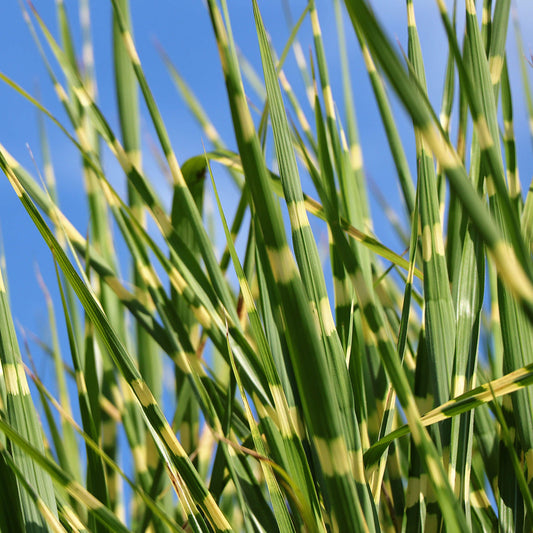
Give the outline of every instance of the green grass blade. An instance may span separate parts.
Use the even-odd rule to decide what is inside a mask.
[[[179,471],[191,488],[195,500],[203,509],[210,521],[221,531],[229,530],[229,525],[205,487],[170,427],[146,384],[140,375],[132,360],[106,318],[100,305],[76,272],[63,251],[13,173],[9,168],[3,154],[0,154],[0,164],[43,237],[51,248],[60,266],[82,303],[110,354],[134,393],[152,427],[164,446],[169,458],[170,464]]]
[[[5,417],[15,429],[27,440],[40,451],[44,452],[43,437],[34,404],[33,404],[17,341],[2,273],[0,273],[0,359],[5,384],[6,396]],[[57,518],[57,511],[54,492],[50,477],[29,457],[16,446],[8,444],[14,463],[27,481],[34,489],[36,493],[53,515]],[[24,526],[28,531],[48,530],[48,527],[34,501],[26,491],[19,487],[19,494]]]
[[[209,5],[212,21],[219,46],[241,159],[265,242],[271,267],[280,293],[287,335],[290,343],[290,352],[299,387],[303,387],[301,393],[305,420],[314,434],[313,443],[324,478],[325,486],[328,493],[327,504],[340,527],[361,528],[364,522],[361,513],[357,511],[358,503],[355,491],[346,444],[343,440],[340,420],[328,391],[331,378],[324,359],[324,353],[297,268],[287,243],[278,206],[274,203],[268,175],[259,144],[247,106],[236,64],[236,59],[219,11],[214,1],[210,1]]]

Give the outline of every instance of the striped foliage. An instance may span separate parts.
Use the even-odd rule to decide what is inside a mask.
[[[271,42],[260,1],[252,0],[249,24],[257,36],[259,54],[255,63],[241,51],[228,0],[205,1],[225,86],[215,97],[231,114],[223,136],[171,58],[159,45],[162,62],[182,99],[204,134],[195,154],[180,163],[166,121],[155,98],[133,35],[134,5],[127,0],[110,0],[113,33],[109,44],[116,86],[98,88],[88,1],[79,1],[81,38],[74,34],[66,4],[58,1],[56,33],[32,5],[24,15],[67,120],[65,124],[5,73],[0,79],[38,110],[44,180],[21,166],[0,138],[0,168],[52,255],[58,276],[41,284],[45,297],[49,336],[34,346],[24,334],[17,337],[9,301],[5,268],[0,268],[0,476],[6,496],[0,499],[0,531],[249,531],[530,531],[533,526],[533,264],[531,260],[533,193],[522,194],[517,153],[523,148],[513,121],[522,108],[506,47],[510,25],[510,1],[458,4],[450,14],[444,1],[437,0],[446,56],[440,109],[433,108],[414,1],[406,0],[406,54],[390,39],[368,1],[360,0],[303,5],[294,24],[284,3],[289,29],[285,43]],[[377,112],[384,133],[379,150],[389,154],[403,210],[391,211],[389,190],[372,191],[363,137],[375,124],[356,121],[366,103],[358,98],[350,56],[359,54]],[[88,231],[78,230],[61,209],[45,118],[64,133],[79,158],[89,217]],[[341,86],[335,88],[329,35],[322,28],[324,20],[336,24]],[[144,165],[153,157],[168,180],[168,202],[161,198]],[[24,364],[37,355],[49,356],[55,372],[52,384]],[[530,118],[533,111],[528,65],[522,56],[521,84]],[[97,93],[114,90],[117,107],[112,117],[100,107]],[[119,189],[104,163],[103,152],[115,158],[124,186]],[[392,97],[402,104],[410,120],[410,129],[401,126]],[[156,134],[151,151],[140,139],[144,122]],[[373,213],[372,195],[381,204],[388,221]],[[223,228],[224,241],[218,244],[212,226]],[[52,282],[59,289],[57,302],[48,295]],[[520,27],[515,20],[514,33],[522,54]],[[380,239],[388,223],[395,237]]]

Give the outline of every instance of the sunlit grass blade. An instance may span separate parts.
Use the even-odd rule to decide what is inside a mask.
[[[126,152],[135,166],[142,168],[140,137],[140,122],[137,81],[122,39],[118,23],[113,14],[113,39],[114,67],[117,98],[123,145]],[[162,379],[163,373],[161,356],[158,352],[156,342],[146,330],[137,322],[136,327],[136,345],[140,372],[152,391],[157,402],[162,403]],[[142,420],[136,420],[135,426],[131,428],[130,432],[134,457],[145,456],[145,461],[138,464],[136,468],[143,488],[149,490],[150,476],[154,471],[157,460],[157,452],[151,437],[146,429],[140,427]],[[145,225],[145,211],[142,199],[131,183],[128,181],[128,202],[131,209],[141,224]],[[133,261],[133,282],[139,290],[147,290],[142,277],[137,268],[137,264]],[[120,8],[124,14],[127,27],[131,30],[129,4],[128,0],[121,0]],[[140,416],[133,405],[129,405],[131,419],[134,420]],[[166,485],[162,483],[159,488],[164,491]],[[158,530],[158,523],[153,525]],[[143,514],[140,509],[137,515]]]
[[[2,459],[15,475],[20,486],[25,495],[29,498],[44,520],[46,524],[47,530],[57,533],[66,533],[66,531],[62,526],[58,518],[56,510],[49,508],[45,502],[29,482],[23,472],[17,465],[5,448],[3,444],[0,444],[0,452],[2,455]],[[12,527],[17,527],[17,516],[16,509],[11,509],[8,514],[11,514],[14,510],[16,515],[10,519],[13,521],[7,522]],[[24,530],[30,529],[19,523],[18,527]]]
[[[454,416],[459,415],[489,402],[493,395],[496,398],[510,394],[533,384],[533,363],[518,370],[479,386],[453,399],[423,415],[420,420],[425,427]],[[409,433],[409,427],[405,425],[389,434],[380,441],[375,443],[365,454],[365,468],[371,469],[391,441]]]
[[[413,289],[413,284],[414,270],[416,261],[418,244],[418,230],[416,222],[419,218],[418,205],[418,197],[416,197],[413,211],[411,224],[412,230],[411,234],[409,255],[410,267],[404,290],[404,296],[400,320],[397,344],[397,348],[399,359],[403,362],[405,357],[407,346],[408,328],[411,312],[411,301]],[[378,440],[390,433],[394,421],[394,417],[397,413],[395,405],[396,401],[396,396],[393,386],[389,385],[383,416],[381,420]],[[375,500],[379,501],[383,477],[385,473],[386,463],[389,455],[385,454],[380,459],[380,464],[376,472],[373,473],[371,479],[371,485]],[[403,499],[403,489],[398,499]]]
[[[84,431],[83,428],[78,426],[76,422],[62,407],[46,388],[35,374],[30,373],[29,376],[38,390],[40,395],[46,399],[47,403],[54,407],[61,418],[71,425],[72,429],[77,432],[84,441],[86,445],[86,449],[102,461],[121,478],[126,482],[133,491],[157,517],[161,518],[171,530],[179,530],[177,524],[167,515],[161,511],[160,507],[156,505],[155,501],[143,491],[141,487],[128,478],[115,462],[103,451],[98,442],[92,439],[89,434]],[[79,500],[74,499],[79,506],[80,504]],[[81,519],[83,515],[79,515]],[[80,394],[81,398],[84,395]]]
[[[342,438],[342,425],[329,392],[332,382],[324,357],[324,350],[319,337],[296,265],[288,246],[284,231],[279,208],[274,201],[267,170],[245,99],[232,45],[220,12],[215,2],[211,0],[208,6],[219,47],[241,159],[267,249],[270,265],[279,290],[285,324],[285,332],[290,344],[290,353],[298,385],[301,389],[305,422],[313,433],[312,444],[324,477],[328,506],[340,527],[363,528],[364,520],[360,511],[353,481],[349,474],[351,467],[346,444]]]
[[[467,4],[467,35],[469,39],[472,58],[472,79],[482,90],[481,109],[492,139],[498,139],[497,113],[495,101],[496,97],[495,92],[491,87],[498,87],[501,71],[504,66],[502,35],[504,40],[507,24],[508,13],[510,6],[509,2],[500,2],[499,9],[495,10],[494,21],[495,42],[491,41],[488,69],[485,59],[485,54],[481,46],[474,4]],[[507,288],[499,280],[498,299],[501,322],[504,353],[503,362],[503,372],[508,373],[531,362],[530,355],[533,349],[533,326],[527,320],[522,310]],[[509,196],[504,177],[497,174],[491,162],[500,152],[500,143],[488,148],[480,142],[482,150],[482,165],[487,165],[492,169],[488,179],[489,206],[504,235],[510,241],[518,241],[517,247],[523,244],[520,229],[517,236],[515,224],[518,220],[518,213],[510,202],[517,194]],[[533,432],[528,424],[523,425],[524,420],[531,420],[533,405],[533,393],[529,388],[512,396],[512,413],[508,410],[508,422],[517,426],[519,443],[526,455],[532,453],[533,445]],[[508,512],[513,527],[518,527],[522,522],[522,512],[515,507],[521,507],[523,502],[514,502],[514,497],[507,498],[514,490],[500,475],[500,481],[507,492],[501,499]],[[495,185],[495,190],[491,190],[491,182]],[[530,259],[530,254],[526,254],[526,260]],[[473,117],[476,121],[476,114],[473,110]],[[483,172],[487,170],[482,166]]]
[[[35,407],[32,400],[20,353],[12,319],[3,273],[0,271],[0,359],[6,395],[5,413],[4,417],[22,436],[42,453],[44,452],[43,436]],[[49,475],[38,465],[15,445],[8,441],[6,444],[15,464],[29,484],[33,487],[37,495],[43,502],[53,516],[57,517],[57,510],[53,487]],[[18,490],[20,501],[20,511],[25,528],[31,531],[48,530],[48,527],[31,497],[21,486]]]
[[[407,271],[409,268],[409,262],[404,258],[386,246],[377,239],[365,231],[362,231],[351,225],[349,221],[342,217],[339,220],[340,226],[347,235],[381,257],[399,266]],[[206,156],[209,160],[218,162],[241,173],[243,172],[242,163],[238,154],[228,151],[217,151],[211,152],[207,152]],[[303,195],[305,208],[308,212],[321,219],[327,222],[327,217],[322,204],[305,193]],[[183,164],[184,172],[191,173],[200,173],[205,166],[205,157],[199,155],[189,159]],[[284,196],[283,189],[280,178],[277,174],[270,172],[271,184],[272,190],[280,197]],[[422,272],[415,267],[415,276],[422,280],[423,277]]]
[[[346,4],[354,26],[364,32],[374,55],[379,60],[395,90],[408,110],[414,122],[420,130],[423,137],[441,165],[465,210],[472,219],[476,227],[489,249],[500,274],[512,291],[519,296],[529,315],[533,315],[533,288],[529,274],[529,260],[525,260],[523,245],[520,245],[520,233],[514,234],[517,248],[512,248],[503,238],[495,223],[470,183],[460,159],[452,146],[435,123],[435,116],[422,98],[417,84],[409,80],[408,75],[374,17],[362,0],[347,0]],[[483,137],[483,145],[491,156],[490,160],[496,175],[499,171],[500,176],[493,179],[500,184],[502,170],[492,149],[493,141],[489,139],[486,129],[482,129],[480,133]],[[462,63],[458,49],[454,49],[454,56]],[[469,98],[473,98],[470,85],[468,92]],[[476,117],[479,117],[479,107],[476,107]],[[440,8],[445,12],[445,5],[439,4]],[[450,37],[450,44],[454,44],[454,37]],[[454,30],[448,24],[448,28],[451,34]]]
[[[263,330],[258,312],[255,306],[252,294],[231,239],[231,235],[227,226],[218,194],[215,187],[216,197],[228,244],[243,296],[245,311],[249,317],[258,348],[270,385],[279,422],[281,436],[284,442],[284,450],[287,457],[287,471],[293,478],[294,487],[298,487],[298,492],[305,496],[305,501],[300,501],[299,506],[302,511],[303,522],[309,527],[312,522],[319,529],[323,528],[317,497],[314,491],[309,469],[303,460],[304,452],[298,437],[289,409],[288,403],[282,388],[266,336]],[[252,413],[245,403],[253,437],[260,453],[265,454],[264,447],[260,442],[259,435],[255,433]],[[284,513],[280,508],[279,495],[277,501],[278,522],[286,520]],[[240,377],[236,376],[243,402],[246,402]],[[266,411],[265,406],[261,405],[258,409],[260,416],[265,419]],[[269,483],[271,491],[279,491],[272,478]],[[235,361],[232,356],[231,361],[233,371],[236,372]],[[272,475],[269,471],[266,476]],[[264,468],[269,466],[261,464]]]
[[[25,207],[44,238],[51,248],[62,270],[78,296],[81,300],[87,313],[99,334],[102,341],[134,393],[148,420],[167,451],[172,468],[176,468],[190,486],[196,502],[202,507],[208,518],[221,531],[229,529],[229,525],[210,495],[175,436],[149,389],[139,373],[132,360],[106,318],[100,305],[78,275],[58,243],[13,173],[9,168],[4,157],[0,153],[0,164]]]
[[[269,367],[269,375],[272,391],[280,387],[275,370],[271,363],[271,357],[256,309],[253,303],[253,298],[237,256],[225,218],[210,167],[209,170],[212,183],[215,190],[215,194],[219,211],[223,224],[226,238],[242,291],[245,309],[248,315],[251,315],[252,326],[257,340],[263,362]],[[261,462],[262,467],[273,503],[274,511],[281,531],[294,531],[294,527],[283,501],[283,497],[270,465]],[[231,347],[228,342],[228,350],[230,354],[231,369],[234,374],[245,409],[246,414],[254,442],[257,450],[261,455],[265,455],[265,447],[261,438],[241,380],[232,353]],[[293,433],[286,403],[282,390],[278,389],[278,393],[273,395],[277,402],[276,406],[281,417],[284,433]]]
[[[455,339],[455,329],[454,310],[448,282],[448,276],[440,216],[433,157],[427,149],[420,132],[414,125],[417,148],[420,222],[422,260],[424,267],[425,333],[431,358],[433,381],[433,395],[437,405],[448,400],[452,370]],[[409,59],[413,66],[413,70],[422,88],[426,89],[425,75],[412,1],[407,0],[409,43]],[[447,435],[442,445],[448,446]]]
[[[191,218],[192,224],[196,237],[199,241],[199,248],[213,283],[223,303],[231,310],[231,296],[226,281],[223,277],[216,259],[208,236],[203,226],[201,218],[195,205],[173,151],[162,119],[145,77],[131,37],[117,3],[113,2],[117,21],[136,76],[150,113],[171,173],[174,185],[174,195],[180,202],[185,214]],[[236,319],[235,315],[231,314],[232,321]]]
[[[350,450],[356,454],[360,453],[360,438],[356,431],[357,423],[353,416],[353,399],[342,348],[334,323],[318,251],[307,216],[295,157],[291,142],[291,137],[274,66],[265,32],[257,6],[255,5],[255,17],[261,52],[276,151],[279,169],[292,230],[293,245],[300,272],[309,301],[309,305],[317,316],[321,326],[321,335],[328,359],[332,363],[331,371],[339,387],[336,391],[338,406],[345,429],[345,438]],[[360,492],[361,501],[365,500],[366,486]]]
[[[521,215],[523,207],[523,202],[521,186],[517,163],[516,146],[513,119],[513,107],[511,89],[509,77],[507,61],[505,61],[502,72],[501,81],[502,115],[503,113],[503,136],[505,152],[507,180],[509,189],[509,194],[517,212]]]
[[[8,424],[4,420],[0,419],[0,429],[8,438],[12,440],[27,453],[28,457],[32,459],[35,463],[57,482],[61,484],[69,494],[83,505],[91,508],[98,518],[99,522],[118,532],[127,532],[128,530],[124,524],[106,507],[93,496],[80,484],[73,480],[52,461],[49,459],[40,451],[33,446]]]

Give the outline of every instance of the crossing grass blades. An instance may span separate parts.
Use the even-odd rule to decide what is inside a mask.
[[[510,0],[466,2],[449,13],[443,0],[436,0],[445,34],[442,108],[431,107],[412,0],[407,0],[406,54],[386,32],[365,0],[331,0],[318,7],[310,0],[291,29],[287,43],[271,43],[256,0],[249,23],[257,33],[262,71],[257,73],[237,50],[226,0],[206,0],[226,91],[217,96],[230,110],[232,137],[220,137],[203,107],[164,50],[161,62],[204,134],[194,157],[179,162],[135,45],[128,0],[112,0],[113,38],[109,46],[116,80],[117,126],[99,108],[92,54],[79,54],[63,2],[57,2],[57,36],[31,5],[22,9],[69,123],[62,123],[4,72],[1,79],[39,110],[48,127],[61,128],[78,154],[89,214],[89,230],[75,227],[63,212],[58,198],[46,134],[42,135],[46,188],[35,171],[23,168],[1,144],[0,167],[54,257],[60,298],[48,301],[50,347],[46,351],[55,364],[54,388],[28,367],[27,349],[17,341],[3,271],[0,276],[0,459],[0,530],[5,531],[249,531],[530,531],[533,527],[533,262],[533,195],[521,192],[513,125],[513,102],[506,58],[507,34],[521,31],[510,23]],[[404,209],[389,220],[401,244],[396,251],[376,238],[359,130],[375,124],[357,124],[356,111],[368,103],[354,98],[346,42],[357,42],[364,61],[385,134],[381,150],[390,152]],[[168,209],[143,167],[155,155],[141,141],[141,110],[151,129],[172,200]],[[319,15],[335,14],[343,87],[331,86]],[[390,99],[394,95],[410,117],[416,150],[406,149]],[[102,148],[118,162],[126,193],[118,195],[103,163]],[[290,80],[284,69],[287,57],[295,51],[301,80]],[[224,229],[223,254],[212,243],[210,219]],[[531,102],[528,65],[521,50],[522,87]],[[89,18],[82,16],[82,47],[92,49]],[[229,211],[221,184],[232,186],[238,201]],[[304,42],[304,28],[312,28],[312,39]],[[124,243],[120,256],[112,235]],[[291,87],[304,83],[305,97]],[[327,234],[327,248],[314,237]]]

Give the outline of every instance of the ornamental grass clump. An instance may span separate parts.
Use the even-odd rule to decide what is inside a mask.
[[[80,1],[83,55],[79,54],[63,2],[57,2],[58,33],[54,34],[32,5],[22,11],[64,111],[64,123],[4,73],[0,77],[65,135],[79,156],[89,216],[88,228],[77,228],[63,212],[53,176],[46,134],[42,135],[45,184],[37,171],[25,170],[0,142],[0,167],[52,254],[59,297],[46,297],[50,336],[39,343],[39,357],[52,357],[55,379],[44,379],[25,365],[27,349],[17,340],[3,271],[0,275],[0,515],[1,531],[282,531],[530,531],[533,527],[533,327],[533,193],[521,193],[513,125],[513,81],[506,61],[510,0],[453,6],[437,1],[446,41],[439,46],[447,58],[440,109],[428,91],[413,2],[407,0],[406,51],[389,37],[365,0],[335,0],[319,8],[310,0],[302,9],[286,43],[271,42],[257,0],[251,1],[262,72],[255,72],[234,39],[226,0],[206,2],[225,86],[217,101],[230,111],[232,136],[223,138],[171,59],[173,53],[160,49],[163,64],[202,131],[195,155],[180,162],[135,44],[128,0],[112,0],[112,53],[117,107],[111,117],[98,104],[87,3]],[[391,158],[401,203],[387,206],[392,245],[383,242],[365,163],[355,114],[368,103],[355,98],[348,52],[362,54],[380,124],[364,123],[364,130],[384,126],[381,150]],[[333,87],[319,14],[335,14],[342,86]],[[533,120],[529,74],[516,24],[522,70],[521,84]],[[144,167],[155,159],[168,180],[166,198]],[[404,107],[412,128],[400,130],[397,101]],[[121,186],[104,161],[104,154],[118,164]],[[221,250],[214,243],[213,224],[224,231]],[[155,135],[149,144],[141,142],[141,123]],[[284,68],[294,51],[299,73]],[[391,200],[389,190],[376,194],[381,203]]]

